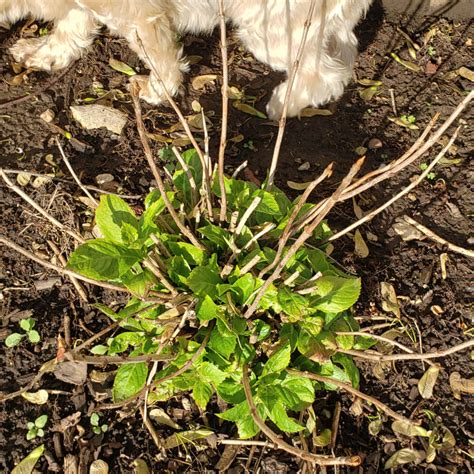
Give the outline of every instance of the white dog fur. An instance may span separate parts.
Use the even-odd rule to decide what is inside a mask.
[[[168,91],[174,95],[180,87],[186,63],[176,39],[177,33],[209,33],[219,24],[219,0],[0,0],[0,22],[14,22],[28,15],[56,23],[51,34],[40,38],[19,40],[10,50],[14,58],[29,67],[50,71],[63,68],[79,57],[90,45],[101,24],[105,24],[113,34],[126,38],[130,46],[152,71],[149,80],[141,82],[141,97],[152,104],[160,104],[165,98],[157,73]],[[317,106],[340,97],[351,78],[353,65],[357,52],[357,40],[353,32],[354,27],[364,14],[372,0],[316,0],[316,6],[304,51],[289,101],[288,116],[296,116],[307,105]],[[240,40],[257,59],[280,71],[288,72],[294,63],[301,40],[311,0],[224,0],[225,17],[236,27]],[[275,89],[267,107],[269,117],[276,120],[281,114],[287,86],[286,81]]]

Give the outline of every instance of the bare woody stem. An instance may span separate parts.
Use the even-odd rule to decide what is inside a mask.
[[[222,222],[226,220],[227,208],[227,198],[225,190],[224,173],[224,164],[227,135],[228,115],[228,87],[229,83],[228,76],[228,60],[226,34],[226,25],[223,0],[219,0],[220,30],[220,36],[222,63],[223,80],[222,89],[222,118],[220,142],[218,161],[218,177],[221,196],[221,204],[219,220]]]
[[[203,245],[202,245],[188,228],[182,223],[173,206],[168,198],[164,184],[156,165],[153,156],[146,133],[142,117],[141,108],[138,96],[138,92],[135,84],[133,84],[131,95],[133,100],[136,118],[137,127],[146,158],[158,186],[162,198],[168,211],[182,234],[188,238],[191,243],[200,249],[204,249]]]
[[[373,351],[369,351],[347,350],[339,349],[339,352],[363,359],[370,360],[377,362],[404,360],[427,360],[445,357],[454,353],[466,350],[474,346],[474,339],[472,339],[447,349],[430,353],[393,354],[383,354]]]
[[[332,378],[315,374],[305,371],[300,371],[292,369],[287,369],[287,372],[293,375],[311,379],[320,382],[334,385],[343,390],[372,404],[392,418],[415,426],[416,423],[394,411],[389,407],[377,399],[362,392],[350,385]]]
[[[69,235],[79,242],[84,242],[84,238],[75,231],[66,226],[52,216],[22,190],[18,186],[14,185],[3,170],[4,169],[0,169],[0,175],[3,179],[7,186],[20,196],[24,200],[29,204],[50,222],[61,230]]]
[[[351,168],[349,172],[340,184],[338,188],[320,209],[318,214],[311,223],[307,225],[301,234],[289,249],[286,254],[278,263],[277,267],[260,288],[252,304],[247,310],[244,315],[246,319],[253,315],[265,293],[273,282],[279,277],[285,266],[301,247],[311,236],[316,228],[333,207],[338,201],[342,193],[351,182],[354,177],[360,169],[365,159],[361,157]]]
[[[211,183],[210,170],[206,159],[193,134],[186,119],[177,104],[171,96],[156,67],[145,48],[140,37],[137,32],[137,41],[150,67],[161,86],[166,98],[174,110],[178,117],[201,162],[203,170],[205,188],[206,194],[205,198],[209,215],[212,216],[211,187]],[[153,87],[153,82],[149,79],[151,87]]]
[[[332,466],[339,465],[358,466],[361,462],[361,458],[358,456],[344,457],[333,457],[329,456],[312,454],[295,447],[285,442],[265,424],[258,413],[252,394],[248,374],[248,367],[244,364],[242,381],[245,394],[250,410],[251,415],[255,423],[266,436],[274,443],[276,447],[308,462],[322,466]]]

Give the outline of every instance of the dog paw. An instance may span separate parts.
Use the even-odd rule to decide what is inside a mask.
[[[274,89],[272,96],[266,108],[268,118],[277,122],[281,117],[283,110],[287,88],[287,83],[285,82]],[[287,117],[294,117],[298,115],[302,108],[294,99],[295,95],[295,92],[293,92],[290,97],[288,104],[287,113],[286,112]]]
[[[158,105],[166,102],[166,91],[170,96],[174,96],[177,92],[181,81],[174,81],[164,84],[151,76],[136,75],[129,80],[133,83],[138,84],[140,90],[139,93],[139,97],[150,104]]]
[[[16,61],[28,68],[47,71],[59,70],[68,66],[75,58],[67,48],[63,45],[58,44],[47,37],[24,40],[19,40],[10,50]]]
[[[19,39],[10,49],[10,52],[17,63],[23,64],[36,52],[39,47],[45,43],[46,38]]]

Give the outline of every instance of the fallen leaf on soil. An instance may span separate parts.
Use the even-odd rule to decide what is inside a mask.
[[[405,221],[402,217],[398,217],[395,221],[394,225],[392,227],[396,234],[400,236],[403,241],[422,240],[426,238],[426,236],[413,226]]]
[[[231,100],[239,100],[243,99],[245,95],[244,94],[240,89],[235,86],[232,86],[228,87],[228,98]]]
[[[191,443],[197,440],[206,438],[214,434],[212,430],[200,429],[198,430],[193,430],[176,433],[170,436],[164,440],[163,447],[166,449],[171,449],[189,443]]]
[[[426,456],[424,451],[420,451],[407,448],[405,448],[396,452],[389,458],[385,464],[385,469],[395,468],[401,465],[408,463],[414,463],[415,465],[420,463],[424,460]]]
[[[365,101],[368,102],[375,96],[378,91],[378,86],[371,86],[367,88],[366,88],[359,92],[360,97]]]
[[[413,123],[410,123],[405,121],[398,117],[390,117],[389,115],[388,120],[402,127],[407,128],[411,130],[418,130],[419,128],[418,126]]]
[[[369,423],[368,428],[369,433],[373,436],[377,436],[381,430],[383,426],[383,422],[381,419],[377,419]]]
[[[313,181],[306,182],[302,182],[300,183],[288,180],[286,184],[291,189],[300,191],[304,190],[308,188],[312,182]]]
[[[16,178],[17,183],[21,186],[25,186],[30,182],[31,176],[29,173],[25,173],[21,172],[23,173],[19,173]]]
[[[473,71],[468,68],[463,66],[457,70],[458,74],[462,77],[469,80],[469,81],[474,82],[474,71]]]
[[[89,474],[108,474],[109,470],[109,466],[108,465],[105,461],[98,459],[93,462],[90,466],[89,470]]]
[[[217,75],[213,74],[206,74],[208,75],[203,75],[197,76],[192,80],[191,84],[193,89],[196,90],[200,90],[204,88],[207,84],[213,83],[217,79]]]
[[[383,82],[379,80],[365,79],[361,79],[357,81],[360,85],[367,86],[380,86],[384,83]]]
[[[150,470],[147,464],[143,459],[139,458],[138,458],[134,460],[132,464],[134,469],[134,474],[150,474]]]
[[[174,429],[181,429],[181,427],[171,419],[171,418],[163,409],[159,408],[155,408],[151,410],[150,409],[149,415],[150,419],[152,419],[155,423],[168,426]]]
[[[137,74],[135,70],[124,62],[117,60],[111,57],[109,60],[109,65],[115,70],[129,76],[133,76]]]
[[[300,113],[300,117],[304,117],[323,116],[327,116],[334,115],[332,111],[328,109],[320,109],[309,107],[303,109]]]
[[[355,148],[355,150],[354,150],[357,155],[361,157],[365,155],[367,152],[367,148],[363,146],[358,146],[360,147]]]
[[[459,372],[454,372],[450,375],[449,380],[451,388],[452,389],[454,398],[461,400],[461,393],[474,394],[474,378],[466,379],[462,378]]]
[[[355,249],[354,251],[357,256],[361,258],[366,258],[369,254],[369,250],[359,230],[356,230],[354,236]]]
[[[384,311],[394,313],[400,319],[400,309],[396,293],[394,287],[389,283],[385,282],[381,282],[380,287],[382,302],[381,300],[381,305]]]
[[[193,64],[198,64],[203,58],[202,56],[196,55],[191,55],[186,57],[188,64],[192,65]]]
[[[420,436],[423,437],[429,437],[431,432],[427,431],[426,429],[411,422],[408,422],[397,420],[392,423],[392,429],[395,433],[410,437]]]
[[[99,186],[104,184],[107,183],[114,181],[114,176],[111,174],[107,173],[103,173],[96,176],[95,179],[96,182]]]
[[[422,68],[420,66],[410,61],[404,60],[394,53],[393,52],[389,54],[394,60],[406,68],[410,70],[415,72],[419,72]]]
[[[447,277],[447,273],[446,264],[449,258],[447,253],[442,253],[440,256],[440,262],[442,279],[445,280]]]
[[[87,379],[87,364],[83,362],[77,361],[68,361],[59,363],[54,370],[54,375],[61,381],[75,385],[80,385],[84,384]]]
[[[252,106],[248,104],[240,102],[241,101],[234,101],[233,103],[233,107],[240,111],[250,115],[256,116],[263,119],[266,119],[267,117],[264,113],[259,111]]]
[[[305,171],[309,170],[311,166],[309,162],[304,162],[304,163],[300,165],[297,169],[299,170],[297,171]]]
[[[44,443],[36,448],[27,455],[11,472],[11,474],[31,474],[33,471],[36,464],[38,460],[42,455],[44,451]]]
[[[394,348],[394,345],[388,342],[382,341],[378,341],[376,345],[378,351],[385,354],[392,353]],[[402,333],[399,329],[392,328],[382,333],[382,337],[391,341],[395,341]]]
[[[221,472],[225,472],[229,469],[233,462],[236,456],[239,452],[241,448],[240,446],[232,445],[226,445],[222,454],[220,458],[215,466],[216,471]]]
[[[47,403],[49,396],[47,391],[43,389],[41,389],[36,392],[26,392],[22,393],[23,398],[24,398],[31,403],[39,405],[43,405],[43,404]]]
[[[194,112],[199,113],[201,112],[202,108],[201,104],[197,100],[193,100],[191,104],[191,107]]]
[[[39,176],[35,178],[31,184],[33,188],[38,189],[43,186],[52,182],[52,177],[48,176]]]
[[[436,383],[440,370],[440,366],[434,365],[435,366],[430,366],[421,378],[418,383],[418,389],[420,394],[424,399],[428,399],[432,397],[434,387]]]
[[[315,446],[320,447],[325,447],[329,445],[331,441],[331,437],[332,433],[330,429],[323,429],[319,435],[317,436],[313,436],[313,442]]]
[[[357,219],[362,219],[364,215],[364,213],[360,207],[357,203],[356,199],[353,196],[352,201],[353,205],[354,213]]]

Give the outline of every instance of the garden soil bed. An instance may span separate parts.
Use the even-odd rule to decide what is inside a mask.
[[[334,115],[288,120],[276,183],[293,197],[297,194],[286,183],[310,181],[332,160],[336,168],[330,183],[318,189],[313,200],[329,194],[356,158],[360,147],[368,148],[364,170],[374,169],[402,154],[416,139],[436,111],[445,119],[474,84],[467,79],[448,74],[462,67],[473,68],[474,24],[426,18],[409,25],[404,17],[389,23],[376,3],[358,29],[361,52],[355,72],[356,78],[383,81],[375,96],[365,101],[359,94],[365,87],[353,81],[340,101],[327,107]],[[97,186],[96,175],[111,174],[114,180],[106,184],[107,190],[129,195],[145,194],[153,182],[143,156],[126,87],[128,78],[107,65],[111,56],[139,70],[141,65],[122,40],[101,35],[88,54],[62,74],[31,73],[17,86],[7,49],[22,35],[36,34],[24,21],[8,31],[0,31],[0,166],[5,169],[55,174],[59,179],[34,189],[30,182],[23,189],[60,220],[78,229],[91,221],[91,210],[77,198],[82,195],[73,184],[54,142],[58,131],[39,117],[47,108],[55,112],[53,123],[70,133],[74,140],[64,140],[67,155],[84,184]],[[399,341],[425,352],[441,350],[465,341],[473,325],[472,261],[427,239],[404,242],[392,229],[397,216],[409,215],[452,243],[472,249],[473,169],[469,161],[474,145],[472,107],[463,113],[463,127],[449,160],[435,169],[435,175],[422,182],[414,191],[360,229],[370,253],[365,259],[356,255],[352,235],[347,235],[335,243],[334,258],[347,272],[361,276],[364,288],[355,310],[364,327],[385,322],[377,318],[394,316],[383,311],[379,283],[390,282],[400,299],[402,323],[415,342],[404,336]],[[26,440],[26,423],[47,412],[49,419],[44,440],[47,454],[36,467],[42,472],[62,472],[65,457],[73,454],[83,471],[96,457],[105,460],[113,473],[133,472],[132,461],[141,456],[155,472],[214,472],[224,446],[181,448],[159,453],[138,414],[106,410],[100,419],[109,426],[106,434],[94,437],[88,419],[97,402],[97,384],[90,380],[84,385],[70,385],[47,373],[38,386],[51,391],[47,405],[36,406],[19,397],[0,404],[0,472],[8,472],[40,442]],[[25,342],[10,350],[0,343],[1,393],[8,394],[31,382],[44,362],[56,357],[58,336],[81,342],[111,323],[90,304],[82,303],[71,283],[8,249],[1,246],[0,277],[0,342],[17,329],[20,319],[34,317],[42,340],[36,345]],[[435,459],[430,466],[407,467],[406,472],[471,472],[474,433],[472,395],[463,394],[460,401],[453,396],[448,378],[455,370],[468,379],[473,374],[470,352],[461,352],[440,360],[442,368],[432,399],[424,401],[417,392],[417,383],[426,368],[419,362],[398,362],[382,369],[360,361],[361,389],[402,413],[417,418],[428,408],[456,437],[456,449]],[[351,399],[346,394],[334,394],[318,402],[319,413],[332,413],[338,400],[343,404],[335,454],[359,454],[364,460],[359,473],[378,473],[391,452],[411,444],[395,437],[388,422],[377,436],[369,435],[367,417],[350,414]],[[2,183],[0,187],[0,233],[44,258],[55,258],[47,241],[51,240],[67,255],[74,243],[62,235]],[[247,178],[261,180],[270,161],[277,130],[276,124],[231,108],[227,165],[230,171],[248,159]],[[69,107],[92,95],[92,86],[119,91],[110,105],[127,113],[129,120],[121,137],[104,130],[83,130],[72,117]],[[271,90],[282,78],[256,62],[230,37],[230,83],[256,98],[255,107],[263,111]],[[285,453],[268,450],[241,448],[228,472],[297,472],[299,464]],[[186,114],[192,114],[192,101],[197,100],[211,116],[211,151],[217,149],[220,111],[219,84],[207,84],[203,89],[194,90],[189,79],[178,101]],[[185,38],[185,52],[195,58],[187,79],[204,74],[221,74],[218,34],[208,38]],[[385,183],[356,199],[363,212],[388,199],[420,171],[420,165],[434,157],[435,151]],[[189,399],[177,398],[165,407],[181,426],[196,427],[207,420],[216,431],[224,430],[211,415],[205,419]],[[143,106],[148,131],[162,135],[177,121],[170,108]],[[337,231],[355,219],[353,202],[337,206],[329,218],[329,225]],[[392,88],[398,116],[412,116],[420,130],[410,130],[388,120],[394,114],[390,91]],[[90,288],[89,302],[123,303],[119,295]],[[416,59],[410,58],[399,27],[421,46]],[[390,51],[421,66],[417,73],[390,59]],[[75,413],[83,430],[65,429],[60,423]],[[447,252],[446,275],[442,274],[440,257]],[[164,144],[154,140],[156,152]],[[381,148],[368,147],[377,141]],[[163,430],[163,437],[173,430]],[[130,201],[139,208],[139,201]]]

